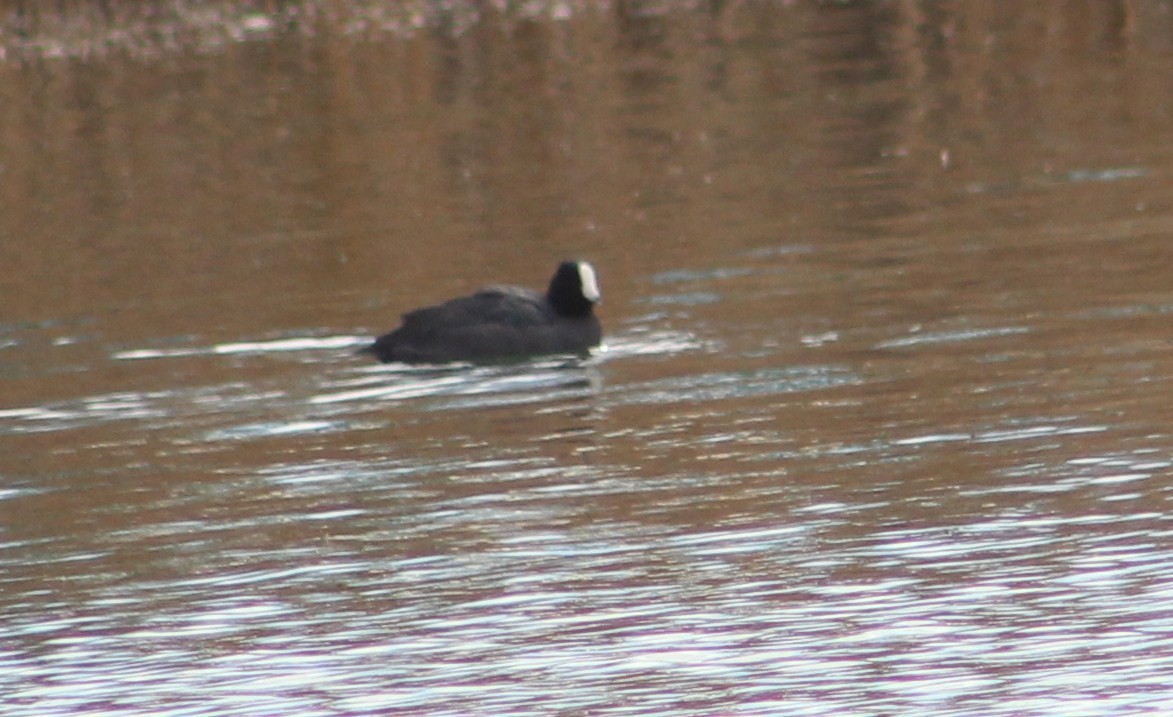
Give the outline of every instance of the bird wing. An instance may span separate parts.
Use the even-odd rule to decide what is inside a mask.
[[[490,323],[517,327],[541,324],[549,321],[548,311],[541,295],[534,291],[518,287],[495,286],[483,289],[469,296],[456,298],[435,306],[421,308],[403,315],[403,328],[410,332],[424,331],[433,332],[458,330],[473,326],[482,327]]]

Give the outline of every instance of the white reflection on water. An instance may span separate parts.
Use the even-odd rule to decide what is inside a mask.
[[[138,360],[213,355],[259,354],[354,348],[356,349],[371,343],[369,338],[357,336],[332,336],[328,337],[305,337],[276,339],[264,341],[234,342],[219,344],[208,347],[196,347],[165,349],[136,349],[117,351],[111,354],[111,358],[118,360]]]
[[[146,430],[176,430],[191,444],[234,443],[242,456],[141,506],[110,501],[102,510],[128,518],[121,530],[0,543],[9,574],[0,670],[8,714],[21,717],[85,713],[190,715],[353,714],[376,711],[458,714],[641,713],[1020,715],[1083,707],[1090,715],[1162,707],[1173,695],[1164,677],[1173,668],[1164,513],[1147,506],[1173,462],[1157,448],[1040,459],[1034,451],[1111,434],[1113,426],[1054,416],[1009,416],[958,430],[878,424],[853,441],[796,444],[769,397],[869,390],[869,379],[844,363],[693,372],[606,385],[608,370],[705,350],[692,336],[631,332],[592,362],[541,361],[520,366],[441,369],[352,365],[330,370],[295,393],[281,377],[257,386],[237,382],[187,391],[112,394],[5,412],[9,426],[47,425],[63,431],[123,420]],[[915,483],[916,468],[950,455],[1019,457],[981,480]],[[345,436],[350,459],[278,450],[258,465],[248,450],[321,433]],[[475,415],[537,421],[512,444],[506,431],[471,433]],[[555,428],[543,422],[544,412],[570,416],[585,398],[588,419]],[[616,411],[651,409],[649,420],[613,425],[597,418]],[[56,572],[48,588],[27,572],[33,564]],[[275,352],[333,352],[345,346],[278,347]],[[1073,511],[1056,502],[1082,491],[1092,496]],[[582,436],[604,438],[587,454],[573,449]],[[868,406],[857,398],[825,403],[846,410]],[[901,500],[935,507],[919,518]],[[46,497],[16,491],[7,503]],[[943,343],[971,343],[980,337],[958,334]]]
[[[1173,569],[1152,526],[1157,511],[1044,516],[1024,509],[937,525],[888,525],[881,516],[894,509],[884,501],[793,504],[802,491],[779,476],[753,497],[754,512],[723,510],[710,526],[681,520],[689,512],[708,515],[697,501],[742,489],[746,475],[640,476],[636,466],[545,465],[531,457],[497,458],[439,466],[391,460],[272,465],[219,498],[245,508],[245,514],[157,523],[97,537],[109,550],[74,556],[85,563],[104,562],[122,546],[154,546],[139,559],[189,566],[165,580],[112,573],[72,601],[39,600],[33,592],[9,603],[3,637],[18,648],[0,653],[9,714],[26,717],[101,710],[109,714],[248,715],[421,711],[429,714],[590,712],[620,695],[642,714],[723,713],[1014,715],[1053,713],[1079,701],[1092,714],[1162,706],[1173,692],[1160,676],[1173,668],[1166,578]],[[1066,462],[1092,488],[1103,475],[1165,471],[1172,462],[1152,453],[1079,457]],[[592,507],[607,494],[621,498],[632,510],[626,521]],[[37,660],[21,646],[37,643]]]
[[[505,403],[523,403],[551,400],[560,389],[575,393],[598,391],[602,379],[591,363],[577,360],[530,361],[508,366],[435,368],[377,367],[357,377],[340,383],[346,390],[337,390],[338,386],[331,387],[327,392],[311,397],[311,404],[322,405],[363,401],[389,402],[432,397],[465,397],[467,405],[489,405],[495,401]],[[452,407],[460,407],[463,403],[454,403]]]
[[[798,366],[790,367],[684,376],[660,379],[626,387],[618,400],[625,403],[674,403],[684,401],[718,401],[756,396],[782,394],[824,389],[858,384],[862,380],[846,367],[826,366]]]
[[[167,398],[168,392],[120,392],[87,397],[75,401],[0,410],[0,434],[61,430],[82,427],[96,422],[156,419],[166,415],[166,411],[158,405],[159,400]]]
[[[116,360],[171,360],[221,356],[240,356],[258,361],[268,356],[291,357],[298,361],[315,362],[343,358],[354,370],[326,375],[315,394],[305,397],[291,393],[285,385],[251,385],[236,382],[181,391],[119,392],[36,406],[0,409],[0,434],[68,430],[108,421],[142,421],[152,424],[165,424],[240,410],[278,411],[282,418],[217,428],[208,433],[209,440],[252,438],[342,430],[352,425],[328,417],[351,407],[334,408],[332,404],[360,404],[367,407],[386,406],[389,402],[431,398],[434,409],[555,402],[578,396],[595,394],[602,390],[602,376],[597,367],[602,361],[653,355],[667,356],[700,349],[706,345],[691,335],[665,331],[636,331],[609,340],[594,357],[586,360],[557,357],[497,366],[414,367],[399,365],[382,366],[350,357],[350,350],[368,344],[369,338],[348,335],[312,338],[292,338],[161,349],[137,349],[114,352],[111,357]]]

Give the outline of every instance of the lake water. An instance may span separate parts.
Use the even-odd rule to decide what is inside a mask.
[[[1173,93],[1173,9],[1167,2],[722,2],[302,3],[62,3],[5,8],[0,67],[0,701],[10,717],[273,715],[1155,715],[1173,701]],[[606,343],[593,357],[475,368],[378,366],[353,351],[408,310],[494,282],[543,286],[561,258],[588,257],[599,270]]]

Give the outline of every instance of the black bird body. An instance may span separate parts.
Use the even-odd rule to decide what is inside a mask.
[[[545,294],[521,287],[495,286],[484,288],[473,294],[409,312],[403,316],[401,326],[377,338],[365,351],[373,354],[382,362],[426,363],[499,361],[554,354],[585,354],[602,340],[601,324],[592,310],[599,297],[592,266],[584,262],[563,262]]]

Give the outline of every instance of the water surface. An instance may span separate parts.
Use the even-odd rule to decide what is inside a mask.
[[[279,4],[268,14],[226,2],[202,15],[71,6],[22,16],[0,40],[0,362],[0,690],[6,715],[345,715],[378,714],[1112,715],[1156,713],[1173,699],[1170,352],[1170,147],[1168,6],[1154,0],[1075,8],[1057,1],[994,9],[982,3],[533,4],[435,7]],[[540,286],[564,256],[589,257],[600,271],[606,343],[594,356],[491,367],[375,366],[353,352],[406,310],[496,281]]]

